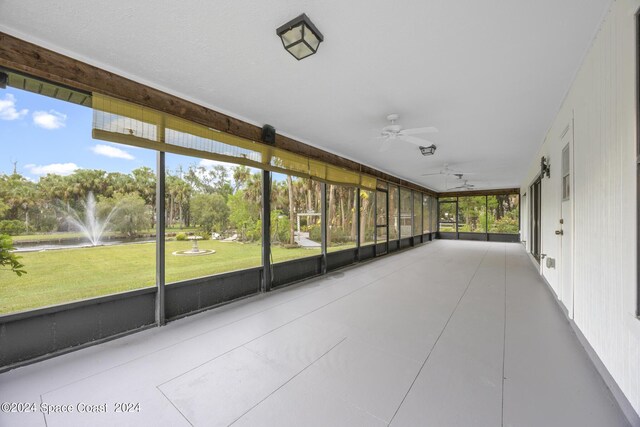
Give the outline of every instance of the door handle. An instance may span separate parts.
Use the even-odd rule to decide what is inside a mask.
[[[556,230],[555,233],[557,235],[562,235],[564,234],[563,231],[564,230]]]

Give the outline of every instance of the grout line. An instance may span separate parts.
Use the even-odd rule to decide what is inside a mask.
[[[173,402],[172,400],[168,398],[164,392],[157,386],[155,388],[161,393],[178,412],[185,420],[190,425],[193,427],[193,425],[191,422]]]
[[[327,288],[319,288],[303,293],[303,294],[265,308],[264,309],[247,315],[214,328],[202,332],[158,349],[121,363],[101,371],[99,371],[87,376],[65,384],[47,391],[43,395],[48,394],[74,384],[109,371],[123,366],[159,352],[179,345],[185,342],[201,336],[229,326],[283,305],[320,291]],[[397,270],[394,270],[387,275],[375,279],[370,282],[364,284],[360,287],[320,307],[299,317],[302,317],[314,311],[351,294],[387,276],[396,272]],[[281,325],[277,328],[273,329],[258,337],[254,338],[254,340],[259,338],[299,318],[296,318],[291,321]],[[335,286],[340,282],[334,282],[328,286]],[[270,295],[264,295],[264,298],[268,298]],[[252,340],[243,344],[243,345],[253,341]],[[404,268],[402,265],[398,270]],[[218,355],[221,356],[228,352]],[[161,334],[163,331],[159,331]]]
[[[227,426],[230,426],[234,424],[244,416],[255,408],[270,397],[281,389],[306,370],[317,362],[347,339],[345,336],[344,338],[334,345],[329,349],[289,379],[261,400],[251,407],[232,422]]]
[[[322,287],[312,290],[259,311],[245,316],[222,325],[205,331],[185,339],[163,347],[149,353],[144,354],[106,369],[49,390],[41,395],[45,395],[59,390],[80,382],[126,365],[157,353],[179,345],[185,342],[209,333],[226,327],[263,313],[267,311],[320,291],[327,288]],[[321,306],[275,328],[249,341],[231,349],[181,374],[182,375],[232,351],[243,345],[250,343],[272,332],[322,308],[354,293],[404,269],[410,265],[420,262],[420,260],[410,260],[406,264],[398,265],[395,262],[389,265],[396,267],[387,274],[380,276],[342,296],[335,299]],[[160,386],[180,376],[179,375],[169,380],[164,382],[158,386]],[[364,265],[356,265],[352,271],[356,270]],[[336,286],[339,282],[334,282],[328,286]],[[368,272],[364,270],[358,275]],[[269,294],[263,297],[268,298]],[[385,266],[379,266],[380,269]]]
[[[411,391],[417,379],[420,375],[433,351],[436,346],[457,309],[464,296],[465,296],[469,288],[481,266],[490,248],[487,248],[474,272],[467,285],[464,291],[458,300],[445,324],[430,350],[408,389],[389,422],[388,425],[392,423],[404,402]]]
[[[502,382],[502,387],[501,418],[501,426],[504,426],[504,393],[505,379],[506,341],[507,317],[507,249],[506,245],[505,243],[504,274],[504,307],[503,340]]]
[[[281,328],[307,316],[325,307],[351,295],[356,292],[375,283],[391,274],[395,273],[395,270],[387,275],[386,275],[376,279],[343,295],[299,316],[292,319],[254,338],[241,344],[198,365],[158,385],[161,386],[182,376],[228,353],[257,340]]]

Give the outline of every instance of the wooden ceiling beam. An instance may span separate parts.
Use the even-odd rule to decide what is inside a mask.
[[[254,125],[134,81],[113,73],[17,38],[0,31],[0,66],[55,83],[91,93],[96,92],[154,109],[183,118],[220,131],[261,143],[261,128]],[[365,173],[386,181],[432,195],[437,196],[437,192],[318,148],[278,134],[275,141],[276,147],[350,170]]]
[[[490,195],[496,195],[520,194],[520,188],[508,188],[504,189],[482,190],[465,191],[447,192],[443,192],[439,193],[439,198],[450,197],[478,196]]]

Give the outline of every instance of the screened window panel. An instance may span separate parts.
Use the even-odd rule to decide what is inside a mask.
[[[471,196],[467,197],[458,197],[458,232],[486,233],[486,196]]]
[[[375,237],[375,191],[360,190],[360,244],[363,245],[373,244]]]
[[[400,238],[406,238],[412,236],[412,200],[411,190],[403,188],[400,188]]]
[[[399,237],[399,230],[398,226],[399,222],[399,198],[398,187],[394,185],[389,185],[389,211],[388,215],[389,227],[389,240],[397,240]]]
[[[413,213],[414,217],[413,224],[413,235],[418,236],[422,234],[422,194],[414,191],[413,194],[413,208],[414,206]]]
[[[430,224],[431,219],[430,202],[430,196],[424,194],[422,198],[423,210],[423,234],[429,233],[431,231]]]
[[[357,233],[356,188],[343,186],[331,185],[327,185],[327,250],[330,252],[356,247],[357,243],[356,235]]]
[[[488,233],[498,233],[517,234],[519,231],[519,198],[518,194],[507,195],[488,196]]]
[[[238,164],[272,171],[304,178],[311,178],[332,184],[356,186],[374,191],[378,182],[375,177],[343,168],[298,154],[219,131],[197,123],[135,104],[99,94],[93,94],[93,137],[97,139],[190,156]]]
[[[440,201],[438,205],[439,205],[439,210],[438,214],[439,218],[438,231],[443,232],[457,232],[456,207],[456,202],[444,202]]]

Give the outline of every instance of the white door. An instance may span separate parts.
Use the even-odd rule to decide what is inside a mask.
[[[573,301],[574,297],[573,280],[573,183],[572,179],[573,153],[573,127],[572,122],[567,128],[562,137],[562,146],[564,147],[562,151],[561,180],[562,185],[561,198],[561,218],[557,233],[560,240],[561,256],[559,262],[561,289],[560,298],[568,312],[569,317],[573,319]]]

